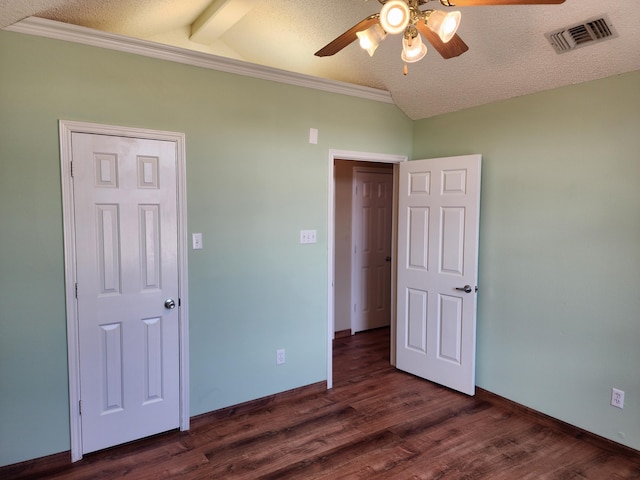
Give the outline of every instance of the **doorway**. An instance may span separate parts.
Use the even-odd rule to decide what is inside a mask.
[[[390,363],[396,367],[409,351],[427,358],[433,356],[452,365],[442,376],[435,375],[431,368],[419,373],[412,372],[403,360],[404,369],[424,378],[471,395],[475,389],[475,353],[476,307],[481,155],[475,155],[426,159],[406,163],[402,159],[386,160],[394,164],[394,199],[393,212],[399,212],[403,222],[401,232],[399,219],[394,215],[392,231],[399,234],[393,236],[392,256],[402,259],[403,269],[393,267]],[[329,242],[328,275],[329,284],[328,307],[328,323],[327,388],[333,388],[332,345],[334,335],[335,263],[334,242]],[[441,271],[461,285],[445,285],[446,291],[425,290],[423,285],[412,288],[405,273],[409,270],[413,273],[424,270],[435,273]],[[369,160],[366,153],[336,152],[330,153],[329,210],[328,238],[334,239],[335,196],[334,161],[340,159],[364,161]],[[427,350],[425,346],[427,328],[433,330],[434,326],[443,335],[431,333],[430,339],[439,343]],[[431,238],[430,232],[436,233],[438,248],[424,248],[425,243],[416,240]],[[427,302],[427,294],[440,295],[437,300]],[[426,314],[428,304],[436,310],[435,314]],[[395,291],[401,289],[403,298],[396,298]],[[402,332],[398,323],[398,316],[402,317]],[[427,250],[431,259],[426,263]],[[434,215],[428,214],[433,207]]]
[[[335,150],[330,150],[329,157],[328,174],[329,193],[328,224],[327,230],[329,240],[328,251],[328,290],[327,365],[327,388],[333,388],[333,363],[332,359],[333,349],[332,345],[336,329],[336,291],[339,287],[343,292],[345,276],[343,272],[337,272],[336,242],[344,242],[344,237],[338,238],[336,234],[336,221],[337,203],[342,200],[342,196],[338,196],[336,185],[336,161],[346,168],[352,169],[361,162],[368,167],[390,167],[393,171],[393,202],[392,211],[396,210],[395,202],[397,186],[395,182],[396,176],[397,164],[407,160],[406,156],[375,153]],[[395,337],[393,333],[395,326],[395,276],[392,265],[391,286],[391,330],[392,334],[391,349],[391,364],[395,363]],[[346,289],[351,290],[351,275],[348,273]],[[344,318],[340,318],[338,325],[339,331],[348,329],[340,327],[344,324]],[[344,308],[345,297],[341,297],[337,299],[341,303],[338,308]],[[391,251],[395,252],[395,244],[392,240]],[[392,230],[394,230],[396,219],[392,220]],[[339,266],[344,266],[343,262],[339,262]],[[350,186],[348,191],[351,196]]]
[[[335,299],[335,333],[336,337],[347,336],[368,329],[390,325],[391,281],[391,256],[393,189],[393,165],[376,163],[335,160]]]

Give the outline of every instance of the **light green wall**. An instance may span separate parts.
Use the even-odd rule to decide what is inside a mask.
[[[477,384],[485,389],[625,445],[640,449],[640,199],[640,71],[532,95],[414,122],[413,158],[479,153],[483,154],[477,356]],[[624,411],[609,406],[611,386],[626,391]]]
[[[204,234],[204,251],[189,251],[191,380],[191,415],[326,379],[327,176],[329,148],[410,155],[415,158],[470,153],[483,153],[478,358],[479,386],[639,450],[640,446],[640,384],[636,371],[640,361],[639,283],[640,197],[640,76],[638,72],[507,101],[412,123],[394,106],[83,46],[0,31],[0,303],[0,466],[69,449],[69,431],[58,118],[184,132],[187,140],[188,231]],[[608,406],[611,385],[626,390],[626,405],[623,411]],[[319,244],[302,246],[297,243],[299,229],[317,228]],[[275,368],[275,348],[287,348],[287,365]],[[309,127],[319,128],[319,145],[307,144]]]
[[[203,232],[204,250],[189,250],[191,414],[195,415],[326,379],[328,149],[363,151],[411,155],[411,121],[392,105],[254,79],[105,50],[0,31],[0,305],[0,466],[69,449],[68,389],[58,119],[73,120],[185,132],[187,156],[188,232]],[[299,246],[299,229],[318,229],[318,244]],[[286,348],[287,364],[275,367],[275,349]],[[319,128],[319,144],[308,144],[309,127]]]

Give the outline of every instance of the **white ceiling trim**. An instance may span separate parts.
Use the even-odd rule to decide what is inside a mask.
[[[388,91],[305,75],[209,54],[110,33],[70,24],[34,17],[29,17],[4,28],[4,30],[65,41],[123,52],[235,74],[356,97],[387,103],[394,103]]]

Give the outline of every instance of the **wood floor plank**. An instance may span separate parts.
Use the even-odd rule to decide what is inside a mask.
[[[333,444],[343,444],[351,442],[360,435],[351,425],[351,418],[359,414],[350,407],[335,408],[331,413],[299,420],[294,424],[288,423],[282,427],[275,423],[269,431],[239,439],[233,442],[205,450],[205,454],[211,463],[221,467],[212,469],[212,473],[221,476],[218,478],[255,478],[268,472],[294,462],[298,458],[324,455],[327,450],[331,449]],[[323,435],[319,437],[317,431],[322,431]]]
[[[486,392],[476,397],[470,397],[396,370],[389,363],[389,329],[380,329],[335,339],[334,344],[334,388],[329,392],[317,384],[194,418],[189,432],[172,432],[87,455],[79,462],[70,465],[66,454],[0,468],[0,478],[9,480],[46,479],[60,480],[111,479],[151,480],[168,479],[193,480],[286,480],[290,479],[319,480],[341,479],[392,480],[424,479],[429,480],[571,480],[605,480],[640,479],[640,453],[602,440]]]

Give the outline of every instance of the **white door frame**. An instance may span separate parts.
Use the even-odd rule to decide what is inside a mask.
[[[332,359],[334,331],[334,287],[335,281],[334,277],[335,247],[335,195],[334,160],[341,160],[361,161],[375,163],[388,163],[397,164],[408,160],[408,156],[379,153],[330,149],[328,157],[328,217],[327,234],[328,254],[327,277],[328,281],[327,332],[327,388],[331,389],[333,385],[333,377],[332,373],[333,363]],[[394,331],[396,323],[395,318],[395,277],[394,268],[392,263],[391,333],[392,363],[395,363],[394,355],[395,349],[395,336]],[[397,204],[396,166],[394,166],[393,204],[392,241],[392,257],[395,257],[396,246],[395,241],[397,220],[396,216]]]
[[[72,144],[71,139],[73,133],[82,133],[172,141],[176,143],[177,166],[177,179],[178,267],[180,309],[179,313],[180,385],[180,430],[189,430],[189,368],[188,315],[187,234],[186,171],[185,137],[184,133],[161,131],[60,120],[59,124],[64,247],[65,289],[68,353],[70,423],[71,443],[71,459],[74,463],[82,458],[82,436],[79,404],[80,394],[79,347],[77,305],[75,294],[76,274],[76,257],[73,185],[71,176]]]

